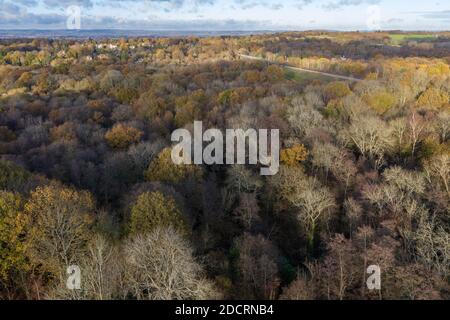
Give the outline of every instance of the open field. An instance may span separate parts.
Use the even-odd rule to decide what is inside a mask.
[[[390,37],[393,45],[400,45],[406,43],[404,42],[413,41],[417,41],[432,40],[436,38],[435,34],[389,34]]]
[[[301,78],[308,80],[309,79],[329,78],[341,80],[351,81],[355,81],[357,82],[362,80],[357,78],[337,74],[320,71],[297,67],[286,64],[280,64],[277,62],[270,61],[266,59],[258,57],[246,55],[240,55],[241,58],[250,60],[266,62],[270,64],[280,65],[282,67],[286,70],[291,71],[298,74],[309,74],[311,77],[306,77],[302,76]]]
[[[332,81],[332,78],[318,74],[316,74],[308,72],[300,71],[296,71],[291,69],[285,68],[285,78],[289,80],[295,81],[301,84],[306,84],[311,82],[312,81],[317,80],[323,82]]]

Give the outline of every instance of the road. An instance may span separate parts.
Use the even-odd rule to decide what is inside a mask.
[[[301,68],[289,66],[287,65],[281,65],[287,69],[294,71],[312,73],[334,78],[344,80],[355,82],[358,82],[363,81],[362,79],[334,74],[318,71]],[[267,60],[263,58],[246,55],[239,54],[240,57],[245,59],[261,61],[274,64],[280,64],[275,62]]]

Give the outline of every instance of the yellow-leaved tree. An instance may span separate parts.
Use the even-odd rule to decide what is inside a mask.
[[[190,177],[197,178],[195,179],[202,177],[202,172],[201,168],[194,165],[183,165],[185,164],[178,165],[174,164],[171,158],[171,148],[165,148],[151,164],[145,173],[145,178],[149,181],[158,181],[175,184],[180,183]]]
[[[131,145],[140,141],[143,135],[143,133],[141,130],[119,123],[110,130],[105,134],[105,138],[109,146],[116,149],[127,149]]]
[[[25,252],[25,244],[24,239],[26,223],[25,218],[22,212],[23,202],[20,195],[13,193],[4,191],[0,191],[0,281],[6,281],[12,278],[12,274],[17,274],[21,271],[26,270],[27,264]]]
[[[450,99],[449,95],[445,92],[437,88],[432,87],[423,92],[418,99],[417,103],[419,107],[424,107],[432,109],[439,109],[444,105],[449,103]]]
[[[145,192],[138,197],[131,209],[130,230],[130,234],[144,234],[150,232],[158,227],[171,227],[181,234],[186,234],[188,230],[187,224],[173,197],[163,195],[160,191],[155,192]]]
[[[281,150],[280,155],[280,159],[282,163],[288,166],[292,166],[299,165],[299,164],[307,159],[309,153],[305,146],[302,144],[296,144],[289,148],[288,148]]]

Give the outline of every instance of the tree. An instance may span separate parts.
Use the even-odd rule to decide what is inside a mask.
[[[313,283],[303,275],[299,275],[296,280],[295,280],[288,286],[283,289],[283,293],[280,297],[280,300],[312,300],[315,298],[314,291],[314,283]]]
[[[0,282],[7,281],[22,271],[27,269],[27,261],[25,253],[25,246],[24,237],[26,233],[26,221],[22,211],[23,207],[23,199],[17,194],[4,191],[0,191]]]
[[[16,86],[19,87],[30,87],[32,83],[32,79],[33,75],[29,72],[24,72],[19,78],[16,82]]]
[[[188,124],[192,124],[196,120],[201,120],[202,110],[206,108],[208,101],[207,97],[203,90],[197,90],[187,96],[180,97],[176,99],[176,112],[174,120],[175,120],[175,125],[180,128]]]
[[[419,227],[414,235],[415,247],[415,258],[421,263],[430,271],[435,271],[446,278],[450,273],[450,235],[442,226],[437,226],[435,220],[427,221],[425,216],[419,223]]]
[[[239,273],[240,285],[244,295],[250,299],[275,299],[277,290],[280,282],[278,274],[278,264],[279,254],[277,248],[268,240],[261,235],[254,236],[245,232],[243,236],[235,240],[235,246],[238,256],[236,263],[237,269]]]
[[[412,147],[411,154],[414,157],[417,145],[424,136],[427,124],[424,118],[415,112],[413,112],[410,116],[408,120],[408,127],[407,125],[409,136],[410,142]]]
[[[138,144],[132,146],[128,149],[127,154],[128,160],[132,165],[133,170],[136,180],[142,180],[145,171],[153,160],[155,159],[163,147],[163,143],[160,139],[156,141],[151,143],[146,142],[142,142]]]
[[[389,121],[389,125],[392,129],[392,137],[394,138],[393,143],[395,150],[398,154],[401,154],[404,150],[407,141],[408,135],[408,127],[406,119],[403,117],[399,117]]]
[[[345,200],[344,205],[344,209],[346,221],[347,226],[348,225],[350,233],[351,237],[354,231],[358,226],[361,220],[362,216],[363,210],[360,204],[354,199],[350,198]]]
[[[449,103],[450,99],[449,95],[445,92],[439,89],[440,88],[430,87],[420,95],[417,101],[417,106],[422,107],[433,109],[439,109],[444,105],[448,103]]]
[[[256,193],[242,193],[239,197],[239,204],[234,211],[236,218],[247,230],[251,230],[256,222],[260,221],[259,212],[259,208],[257,200]]]
[[[334,196],[327,188],[322,186],[316,179],[306,175],[301,167],[291,167],[281,166],[280,171],[276,176],[272,177],[270,183],[273,187],[275,195],[278,201],[286,202],[295,209],[295,215],[300,226],[304,229],[308,241],[309,249],[312,249],[314,244],[314,237],[319,226],[330,218],[329,214],[331,210],[335,205],[335,200]]]
[[[345,149],[341,149],[329,143],[315,143],[311,152],[313,167],[324,170],[326,181],[330,172],[334,176],[337,181],[344,184],[345,188],[345,192],[356,175],[357,171],[355,164],[348,153]]]
[[[178,47],[174,47],[172,51],[172,59],[176,61],[177,63],[181,63],[184,60],[185,56],[182,50]]]
[[[227,172],[228,176],[226,180],[226,184],[231,191],[237,195],[238,195],[244,192],[251,193],[258,191],[262,186],[262,182],[260,178],[249,169],[242,165],[232,165]]]
[[[10,142],[16,139],[16,136],[12,130],[11,130],[6,126],[0,126],[0,140],[3,142]]]
[[[119,102],[123,103],[127,103],[129,104],[133,101],[139,97],[138,91],[135,89],[131,87],[125,86],[121,86],[115,93],[115,95],[119,101]]]
[[[105,134],[105,138],[110,147],[117,149],[127,149],[131,145],[139,142],[144,133],[140,130],[120,123],[117,124],[110,130]]]
[[[347,83],[338,81],[336,81],[328,84],[324,89],[324,95],[327,101],[343,98],[351,93],[351,91]]]
[[[10,162],[0,160],[0,190],[18,191],[26,183],[30,176],[30,173],[22,168]]]
[[[32,263],[37,266],[42,265],[45,271],[51,272],[55,275],[60,275],[64,268],[72,264],[79,262],[81,257],[85,251],[87,243],[91,237],[91,229],[93,222],[93,216],[95,209],[93,198],[89,193],[55,185],[50,185],[43,187],[38,187],[31,195],[25,206],[25,213],[29,230],[26,241],[28,255]]]
[[[374,110],[379,114],[383,114],[390,110],[391,108],[395,106],[397,102],[395,96],[391,93],[384,89],[378,89],[380,90],[371,91],[367,93],[364,97],[365,102]]]
[[[320,186],[313,178],[308,178],[303,186],[298,186],[297,190],[291,194],[287,196],[287,200],[296,208],[298,209],[297,218],[303,227],[305,228],[310,247],[313,248],[315,234],[321,221],[326,221],[328,211],[335,206],[335,199],[331,192],[325,187]]]
[[[112,299],[124,289],[119,287],[123,281],[122,276],[123,269],[122,262],[122,258],[119,254],[118,250],[104,237],[100,235],[96,235],[90,242],[88,245],[88,253],[82,262],[83,278],[83,289],[88,299],[103,300],[108,300]]]
[[[100,87],[103,91],[107,92],[121,83],[123,79],[123,76],[121,72],[117,70],[107,70],[103,76],[100,81]]]
[[[433,184],[433,182],[438,182],[445,190],[448,196],[450,196],[450,156],[448,153],[446,154],[437,155],[430,159],[425,162],[424,167],[427,179],[430,184]]]
[[[413,300],[440,300],[444,298],[439,289],[446,286],[445,282],[435,274],[431,273],[420,264],[416,263],[392,267],[383,280],[385,284],[383,287],[384,289],[383,298],[387,300],[398,300],[402,299]]]
[[[271,187],[270,190],[273,190],[274,196],[279,200],[286,200],[290,195],[294,193],[299,189],[299,185],[303,185],[305,180],[307,180],[307,177],[302,166],[298,166],[290,167],[282,165],[277,175],[271,176],[269,182]]]
[[[157,228],[145,235],[138,235],[128,240],[125,244],[124,250],[125,258],[126,278],[130,293],[136,298],[141,300],[145,299],[154,300],[178,300],[197,299],[199,300],[217,298],[218,294],[211,282],[204,277],[201,265],[197,262],[193,256],[193,250],[188,242],[171,228]]]
[[[412,219],[421,214],[423,207],[420,203],[420,198],[425,194],[425,180],[422,174],[412,171],[405,170],[399,167],[393,167],[386,170],[383,174],[383,183],[379,185],[373,186],[364,191],[364,195],[371,203],[375,205],[380,216],[386,213],[393,213],[398,222],[409,228],[412,223]]]
[[[202,176],[202,169],[194,165],[178,165],[174,164],[171,158],[171,148],[166,148],[161,151],[157,157],[149,166],[145,173],[145,178],[149,181],[158,181],[176,184],[178,184],[191,177],[197,179]]]
[[[183,216],[173,198],[169,196],[165,196],[160,192],[145,192],[138,197],[131,209],[130,227],[130,231],[132,235],[148,233],[158,227],[171,227],[181,234],[188,234],[188,227],[184,217]]]
[[[120,297],[125,298],[127,292],[123,285],[124,281],[123,276],[123,257],[119,255],[119,251],[114,247],[101,235],[97,235],[88,243],[86,253],[80,260],[81,280],[81,288],[78,290],[70,290],[67,288],[66,279],[62,279],[54,285],[50,287],[49,291],[45,297],[52,300],[58,299],[73,300],[109,300]]]
[[[349,128],[346,129],[342,132],[341,137],[346,144],[356,147],[359,152],[365,157],[374,162],[376,168],[380,167],[384,160],[384,156],[391,146],[391,131],[387,124],[376,116],[359,116],[358,118],[353,120]]]
[[[144,92],[135,103],[135,107],[138,114],[143,118],[149,121],[153,121],[157,118],[161,117],[169,110],[167,104],[166,100],[164,98],[157,95],[152,91]]]
[[[281,150],[280,155],[280,161],[283,163],[288,166],[292,166],[297,165],[301,162],[305,161],[306,160],[308,156],[308,152],[304,145],[300,144],[296,144],[289,148],[288,148]]]
[[[287,114],[288,120],[293,130],[297,136],[302,137],[309,135],[313,129],[317,129],[322,127],[324,123],[323,117],[319,111],[318,111],[312,106],[304,103],[303,99],[295,98],[292,102],[292,107],[288,110]]]
[[[279,174],[271,178],[271,183],[275,193],[279,200],[283,200],[287,202],[296,209],[295,215],[300,225],[304,229],[311,250],[314,243],[314,237],[318,227],[323,222],[327,221],[329,210],[335,206],[335,199],[333,195],[327,188],[320,185],[316,179],[307,176],[301,167],[291,167],[281,166]]]
[[[321,265],[320,272],[323,276],[324,285],[326,288],[328,299],[336,299],[343,300],[347,297],[349,289],[351,288],[355,279],[360,279],[357,275],[358,271],[358,257],[350,240],[346,239],[343,235],[337,235],[330,240],[328,247],[329,251]]]
[[[266,68],[265,72],[267,75],[269,81],[273,83],[278,82],[284,79],[284,71],[282,67],[275,65],[272,64]]]
[[[161,62],[165,60],[166,54],[164,50],[162,49],[157,49],[154,55],[156,59],[157,62]]]
[[[445,111],[438,114],[435,125],[436,130],[439,136],[440,143],[445,143],[450,137],[450,111]]]

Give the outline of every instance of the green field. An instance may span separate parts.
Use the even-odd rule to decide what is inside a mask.
[[[323,82],[329,81],[333,80],[329,77],[323,76],[323,75],[306,72],[297,71],[286,69],[285,70],[285,78],[289,80],[295,81],[300,83],[305,84],[305,85],[314,80],[319,80]]]
[[[390,34],[390,37],[393,45],[400,45],[408,41],[416,41],[431,40],[435,38],[435,34]]]

